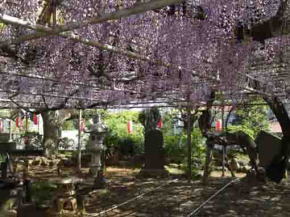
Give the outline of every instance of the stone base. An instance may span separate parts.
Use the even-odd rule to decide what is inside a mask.
[[[94,182],[93,189],[102,189],[106,188],[106,182],[105,178],[97,178],[99,177],[95,178]]]
[[[163,177],[167,177],[169,176],[169,172],[167,170],[163,169],[148,169],[142,168],[138,175],[136,176],[139,178],[150,178]]]
[[[58,198],[56,201],[56,206],[57,212],[62,212],[64,210],[68,210],[74,212],[78,211],[77,210],[77,202],[76,198],[72,197],[68,197],[70,198]]]
[[[89,172],[89,174],[93,176],[94,177],[98,176],[99,171],[101,171],[101,166],[94,166],[90,165]]]
[[[245,180],[251,183],[265,183],[266,181],[265,171],[261,168],[259,168],[257,173],[255,170],[249,170],[246,175]]]
[[[17,211],[15,210],[10,210],[8,211],[0,211],[0,216],[7,217],[17,217]]]

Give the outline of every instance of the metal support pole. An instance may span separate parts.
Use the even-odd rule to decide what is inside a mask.
[[[226,147],[224,146],[222,146],[222,177],[226,176],[225,175],[225,163],[226,151]],[[224,130],[224,106],[222,106],[222,119],[221,117],[222,121],[222,133]]]
[[[25,133],[29,132],[28,131],[28,114],[26,111],[25,116]]]
[[[188,181],[191,182],[192,176],[192,158],[191,160],[192,154],[192,146],[191,142],[192,144],[191,133],[192,129],[191,124],[191,110],[189,106],[187,109],[187,139],[188,155]]]
[[[222,177],[226,176],[225,175],[225,161],[226,151],[226,147],[224,146],[222,146]]]
[[[78,159],[77,157],[78,161],[77,159],[78,170],[81,171],[81,166],[82,168],[81,161],[81,128],[82,114],[82,110],[79,110],[78,128]]]
[[[38,133],[40,136],[40,121],[42,117],[41,116],[40,114],[39,116],[37,125],[38,129]]]
[[[9,120],[9,142],[12,142],[12,120]]]

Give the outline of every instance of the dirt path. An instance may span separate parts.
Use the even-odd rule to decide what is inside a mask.
[[[120,186],[111,187],[108,192],[89,201],[87,211],[95,214],[108,209],[116,205],[124,202],[136,196],[146,192],[150,192],[143,197],[135,200],[125,205],[106,213],[105,216],[118,217],[131,216],[129,217],[138,216],[167,217],[172,216],[177,217],[182,216],[186,216],[199,206],[202,202],[206,200],[219,189],[233,179],[231,178],[211,177],[210,182],[208,186],[203,186],[200,181],[195,181],[190,184],[185,180],[180,180],[171,183],[155,191],[151,192],[149,191],[153,189],[169,181],[170,180],[137,180],[127,175],[127,181],[123,180],[119,182]],[[290,186],[287,181],[282,184],[276,184],[270,183],[266,185],[259,183],[250,183],[244,179],[233,184],[227,188],[203,207],[195,216],[206,217],[217,216],[238,217],[264,217],[277,216],[285,217],[290,216],[290,199],[289,195],[290,191]],[[112,180],[112,186],[114,186],[114,180]],[[215,172],[215,176],[219,175]]]
[[[105,175],[108,181],[107,188],[102,190],[97,190],[90,192],[87,198],[86,206],[87,216],[97,216],[98,213],[103,212],[100,216],[115,217],[177,217],[186,216],[232,179],[231,177],[220,177],[220,173],[214,172],[207,186],[203,186],[199,180],[189,184],[186,180],[181,178],[175,181],[171,178],[165,179],[136,179],[137,170],[121,168],[108,168]],[[195,216],[206,217],[224,216],[227,217],[272,217],[270,216],[286,217],[290,216],[290,182],[288,181],[278,185],[272,183],[265,185],[254,183],[250,183],[243,179],[240,181],[230,186],[206,204]],[[31,175],[36,179],[44,179],[57,176],[56,172],[36,169]],[[106,212],[110,208],[127,201],[128,202],[123,205]],[[73,174],[74,169],[67,169],[66,175]],[[90,180],[86,179],[88,185]],[[84,168],[84,173],[88,170]],[[161,184],[163,187],[158,188]],[[243,175],[239,174],[240,178]]]
[[[276,184],[270,183],[266,185],[254,185],[244,180],[231,186],[221,194],[217,196],[214,200],[210,201],[201,211],[197,216],[203,217],[212,216],[237,217],[285,217],[290,216],[290,189],[289,180],[281,184]]]

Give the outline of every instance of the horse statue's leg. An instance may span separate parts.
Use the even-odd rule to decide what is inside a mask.
[[[225,158],[225,164],[226,168],[230,171],[232,177],[236,177],[234,171],[232,167],[230,166],[228,157],[226,155]]]

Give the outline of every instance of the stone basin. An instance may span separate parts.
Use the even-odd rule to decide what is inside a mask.
[[[79,183],[83,182],[83,179],[76,177],[67,177],[65,178],[52,178],[48,179],[48,181],[54,183],[58,185],[66,185]]]
[[[68,177],[66,178],[52,178],[48,180],[48,181],[53,183],[57,185],[57,196],[60,197],[68,197],[73,196],[76,194],[75,189],[75,184],[80,183],[84,180],[83,179],[76,177]]]
[[[56,208],[57,212],[61,212],[68,209],[69,210],[75,212],[77,211],[77,202],[76,197],[75,184],[83,182],[83,179],[76,177],[67,177],[65,178],[52,178],[47,181],[49,181],[57,185],[57,191],[55,200],[56,202]]]

